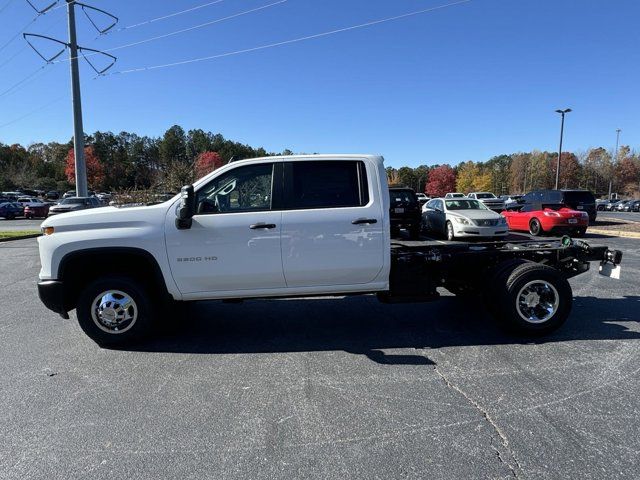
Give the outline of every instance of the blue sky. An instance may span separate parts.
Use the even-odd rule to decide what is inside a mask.
[[[275,48],[169,68],[97,78],[83,60],[81,68],[85,131],[128,131],[157,137],[173,124],[223,133],[225,137],[277,152],[287,147],[296,152],[347,153],[381,153],[392,166],[482,161],[499,154],[536,149],[557,150],[559,127],[557,108],[572,108],[565,125],[565,149],[574,151],[596,146],[614,147],[616,128],[622,128],[621,143],[640,147],[640,27],[640,1],[627,0],[474,0],[468,3],[365,28]],[[193,31],[113,52],[119,58],[113,72],[234,51],[301,37],[449,3],[445,0],[288,0],[282,4]],[[0,142],[67,141],[72,133],[68,62],[51,65],[11,94],[1,94],[44,63],[28,48],[0,69],[0,125],[14,122],[0,129]],[[278,0],[226,0],[193,12],[99,37],[81,12],[77,12],[79,44],[98,49],[113,48],[273,3]],[[145,1],[119,0],[86,0],[120,17],[119,28],[203,4],[208,0]],[[35,16],[24,0],[0,0],[0,46]],[[58,8],[37,19],[26,31],[66,38],[65,8]],[[22,48],[21,37],[0,51],[0,65]],[[62,99],[18,121],[14,121],[63,95]],[[32,0],[43,6],[47,0]]]

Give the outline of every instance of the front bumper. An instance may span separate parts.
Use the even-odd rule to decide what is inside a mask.
[[[38,282],[38,295],[43,304],[49,309],[59,314],[64,318],[68,318],[68,311],[65,304],[65,290],[63,281],[53,280],[43,280]]]
[[[494,227],[476,226],[470,225],[470,226],[458,224],[454,226],[455,235],[458,237],[485,237],[489,238],[493,237],[506,236],[508,233],[508,225]]]

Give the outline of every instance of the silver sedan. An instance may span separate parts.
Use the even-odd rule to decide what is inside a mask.
[[[508,227],[505,217],[489,209],[478,200],[466,198],[459,198],[451,199],[437,198],[429,201],[423,206],[422,225],[423,230],[445,236],[449,241],[458,238],[486,238],[503,237],[508,234]]]

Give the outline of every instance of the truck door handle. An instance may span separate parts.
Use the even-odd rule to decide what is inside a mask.
[[[351,223],[355,225],[366,224],[373,224],[377,223],[377,219],[371,219],[362,218],[351,221],[353,222]]]
[[[271,229],[276,228],[276,225],[274,224],[269,224],[262,222],[261,222],[254,224],[250,225],[249,229]]]

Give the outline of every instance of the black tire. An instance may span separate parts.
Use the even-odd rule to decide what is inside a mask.
[[[147,290],[142,284],[128,277],[114,275],[101,278],[90,283],[80,294],[76,308],[76,314],[80,325],[84,332],[98,344],[102,346],[110,346],[121,347],[143,339],[151,332],[155,315],[155,311]],[[113,292],[113,299],[120,299],[122,293],[132,299],[134,304],[128,303],[129,307],[121,310],[130,314],[135,311],[135,320],[127,322],[123,320],[119,331],[117,326],[107,324],[99,321],[99,315],[94,310],[94,302],[100,301],[100,296],[108,292]],[[113,302],[103,302],[105,317],[114,315],[112,305],[117,304],[117,300]]]
[[[514,268],[508,275],[505,282],[496,284],[492,288],[494,292],[493,297],[496,302],[492,312],[501,325],[509,330],[522,334],[534,336],[545,335],[559,328],[567,319],[571,311],[573,297],[571,288],[567,280],[558,270],[545,265],[529,262]],[[527,298],[531,298],[532,305],[526,305]]]
[[[490,273],[489,281],[484,284],[483,292],[484,304],[487,310],[495,316],[497,314],[497,310],[496,306],[499,304],[499,300],[497,296],[497,291],[494,287],[497,285],[502,285],[506,284],[507,279],[512,272],[518,267],[522,265],[535,263],[533,261],[517,258],[512,258],[504,261],[498,264]]]
[[[419,224],[417,225],[413,225],[409,230],[409,235],[411,240],[418,240],[420,237],[421,225]]]
[[[10,220],[11,220],[15,219],[15,215],[11,214],[8,214],[5,218],[5,219]]]
[[[537,218],[533,218],[529,223],[529,233],[534,236],[538,236],[543,234],[545,230],[543,230],[540,222]]]
[[[445,225],[445,237],[448,241],[452,241],[455,240],[455,235],[453,225],[450,221],[447,221]]]

